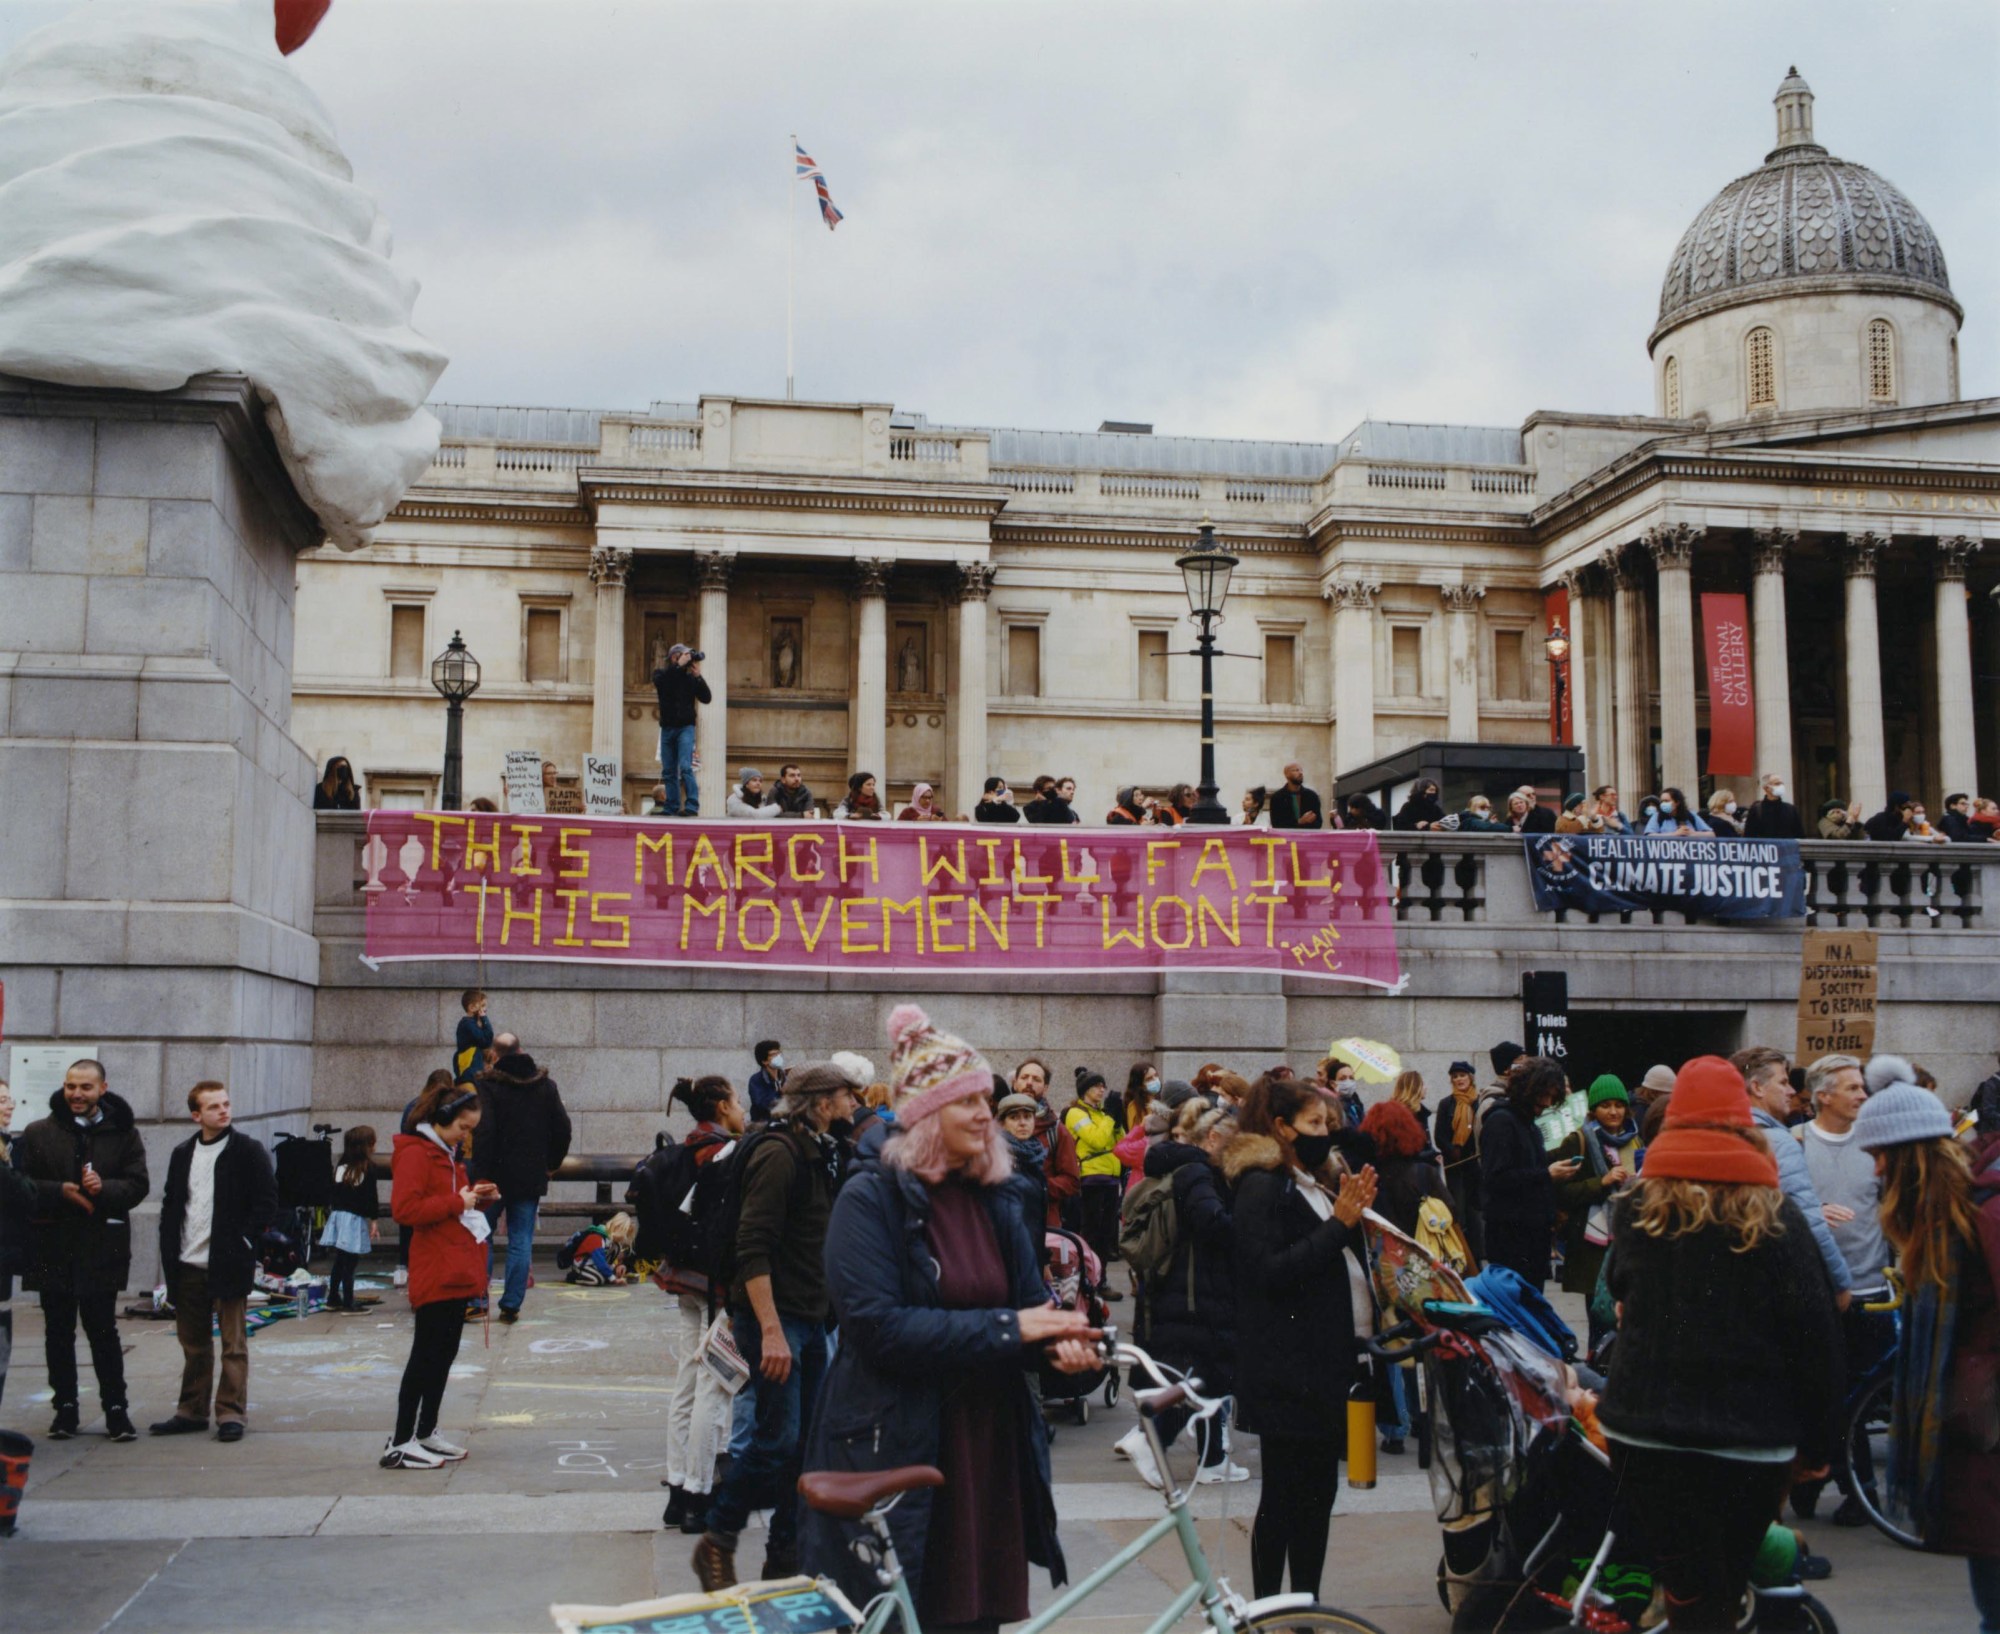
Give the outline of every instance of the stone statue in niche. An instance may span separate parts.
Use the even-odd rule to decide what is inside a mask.
[[[651,663],[649,673],[659,672],[667,667],[668,654],[670,645],[663,633],[655,637],[652,647]]]
[[[773,620],[771,652],[771,687],[788,691],[801,685],[801,629],[799,620],[788,618]]]
[[[897,690],[903,694],[920,693],[924,691],[924,661],[918,636],[912,632],[906,638],[897,656]]]

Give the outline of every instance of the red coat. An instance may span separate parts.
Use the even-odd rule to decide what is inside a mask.
[[[413,1228],[409,1260],[408,1293],[413,1306],[482,1296],[488,1287],[487,1250],[460,1221],[465,1207],[459,1190],[470,1184],[465,1165],[426,1134],[402,1133],[395,1136],[392,1161],[392,1216],[398,1224]]]

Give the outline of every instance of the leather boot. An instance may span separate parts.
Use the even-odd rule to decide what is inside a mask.
[[[713,1532],[705,1532],[697,1545],[692,1558],[693,1568],[702,1589],[710,1594],[735,1586],[738,1581],[734,1564],[735,1548]]]

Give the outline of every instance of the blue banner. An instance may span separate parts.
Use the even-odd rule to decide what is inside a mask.
[[[1537,910],[1605,914],[1660,909],[1718,919],[1797,918],[1806,914],[1805,880],[1797,841],[1735,838],[1706,835],[1641,837],[1600,834],[1524,835],[1525,853]]]

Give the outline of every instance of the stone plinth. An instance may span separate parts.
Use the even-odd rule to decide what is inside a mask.
[[[263,1140],[309,1119],[316,945],[313,935],[313,767],[289,734],[295,557],[323,536],[294,493],[245,380],[213,375],[167,394],[63,389],[0,376],[0,834],[0,976],[7,982],[7,1042],[98,1044],[111,1082],[146,1126],[157,1201],[169,1146],[185,1137],[185,1091],[203,1076],[227,1081],[240,1125]],[[141,1225],[135,1280],[150,1276],[153,1232]]]

